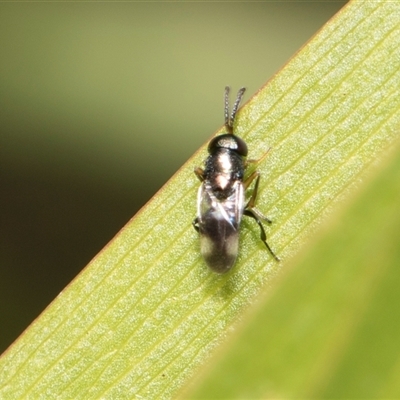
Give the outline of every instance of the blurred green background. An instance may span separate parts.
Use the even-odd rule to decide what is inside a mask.
[[[229,83],[235,92],[242,85],[248,88],[246,99],[268,80],[320,27],[344,5],[346,1],[233,3],[228,2],[206,3],[0,3],[0,186],[0,322],[0,353],[5,349],[170,177],[223,123],[223,89]]]

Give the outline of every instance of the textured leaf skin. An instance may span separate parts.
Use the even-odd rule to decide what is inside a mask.
[[[197,382],[200,386],[194,392],[186,393],[183,398],[199,399],[282,398],[399,398],[400,388],[398,382],[400,315],[398,305],[400,301],[400,274],[399,270],[400,250],[398,243],[400,230],[400,141],[392,154],[387,154],[386,164],[373,179],[345,212],[336,213],[328,222],[307,255],[293,261],[292,266],[258,304],[259,309],[243,321],[239,336],[224,346],[228,353],[220,360],[204,370]]]
[[[400,7],[397,2],[363,2],[353,1],[338,15],[264,88],[239,112],[237,132],[248,144],[251,158],[259,158],[271,147],[269,155],[258,167],[262,174],[258,207],[275,221],[268,231],[268,241],[283,262],[279,265],[270,257],[259,240],[257,227],[250,221],[243,223],[239,260],[231,272],[223,276],[216,275],[207,269],[199,254],[197,233],[191,227],[198,184],[192,168],[203,163],[205,149],[195,155],[61,294],[0,359],[0,398],[171,398],[209,357],[211,352],[233,330],[237,321],[272,280],[278,269],[298,252],[301,244],[315,232],[315,228],[339,201],[344,201],[359,183],[365,171],[399,133],[400,119],[399,85],[400,79]],[[278,389],[282,394],[292,392]],[[281,372],[284,365],[276,365]]]

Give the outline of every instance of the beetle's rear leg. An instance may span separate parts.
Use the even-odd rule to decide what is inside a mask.
[[[251,217],[256,221],[260,228],[261,234],[260,232],[260,237],[263,242],[274,259],[279,262],[280,260],[275,254],[267,242],[267,239],[265,231],[260,219],[254,211],[254,209],[249,208],[251,209],[245,209],[244,211],[244,215]]]
[[[261,220],[264,220],[269,223],[272,223],[272,221],[261,213],[258,209],[255,208],[255,204],[258,193],[259,182],[260,180],[260,175],[258,171],[254,171],[244,182],[244,187],[247,188],[255,178],[256,180],[253,192],[246,206],[244,211],[244,215],[251,217],[256,221],[260,228],[261,234],[260,232],[260,237],[270,253],[276,261],[280,261],[279,259],[272,250],[268,244],[266,234],[263,226]]]

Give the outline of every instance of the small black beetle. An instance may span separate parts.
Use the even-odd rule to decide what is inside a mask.
[[[238,255],[239,237],[239,229],[242,215],[252,217],[260,227],[261,233],[261,239],[275,260],[280,261],[267,243],[265,231],[261,221],[272,222],[259,211],[255,207],[260,177],[259,171],[254,171],[245,180],[244,176],[245,170],[249,163],[258,161],[245,160],[248,153],[247,145],[242,139],[233,134],[233,126],[236,114],[246,88],[240,88],[230,116],[229,113],[229,95],[230,87],[225,87],[225,125],[227,133],[217,136],[211,140],[208,146],[209,155],[205,162],[205,168],[196,168],[194,172],[202,183],[198,191],[197,208],[197,216],[193,222],[193,226],[200,234],[200,243],[201,253],[209,267],[217,273],[225,273],[231,269]],[[253,192],[249,200],[245,202],[245,191],[255,178],[255,183]]]

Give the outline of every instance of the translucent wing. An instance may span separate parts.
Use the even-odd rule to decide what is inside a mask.
[[[231,194],[228,198],[222,200],[218,200],[213,193],[210,183],[206,181],[200,186],[198,194],[198,223],[200,235],[200,244],[201,252],[206,262],[211,269],[219,273],[223,273],[229,270],[233,265],[236,259],[238,253],[239,237],[239,227],[244,208],[244,190],[242,182],[238,181],[233,185],[233,190]]]

